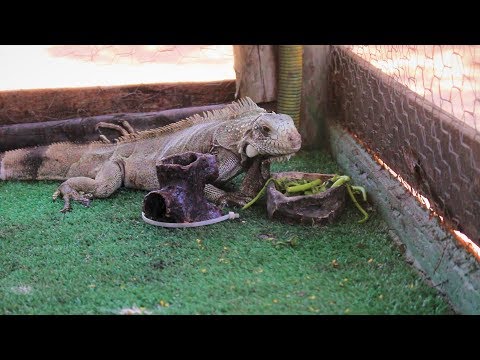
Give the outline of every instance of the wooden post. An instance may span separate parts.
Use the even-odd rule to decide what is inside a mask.
[[[300,126],[300,132],[302,136],[302,149],[328,149],[328,139],[326,121],[327,93],[328,89],[327,80],[329,45],[305,45],[303,56],[303,69],[302,112]]]
[[[236,98],[247,96],[257,103],[271,102],[276,100],[277,92],[277,64],[276,55],[277,51],[276,46],[270,45],[234,45],[234,67],[236,74]]]

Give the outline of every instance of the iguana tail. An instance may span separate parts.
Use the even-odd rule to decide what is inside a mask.
[[[68,179],[73,165],[77,168],[82,166],[83,161],[80,160],[87,154],[91,154],[94,149],[102,147],[111,147],[99,142],[85,144],[67,143],[55,143],[50,145],[24,148],[0,153],[0,180],[64,180]],[[84,176],[88,176],[95,167],[95,160],[92,164],[85,165],[85,172]],[[103,162],[105,157],[109,156],[113,150],[102,156],[100,151],[98,158],[99,162]]]

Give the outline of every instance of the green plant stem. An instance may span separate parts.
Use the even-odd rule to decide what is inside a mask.
[[[354,203],[355,205],[364,216],[364,218],[357,222],[360,223],[364,223],[369,218],[368,214],[360,205],[357,201],[353,193],[352,188],[349,184],[346,184],[347,191],[350,197]]]
[[[351,186],[353,191],[357,191],[362,193],[362,195],[363,201],[367,201],[367,197],[365,188],[361,186]]]
[[[350,177],[345,175],[343,176],[339,176],[336,180],[332,185],[331,188],[339,187],[340,186],[349,181],[350,181]]]
[[[249,202],[245,205],[243,206],[241,210],[244,210],[248,208],[252,205],[265,193],[267,185],[268,185],[270,181],[272,181],[276,182],[277,181],[273,178],[269,178],[266,182],[265,184],[256,196]]]
[[[313,188],[313,187],[321,184],[321,179],[317,179],[308,183],[287,187],[287,191],[288,193],[299,192],[305,191],[310,189]]]

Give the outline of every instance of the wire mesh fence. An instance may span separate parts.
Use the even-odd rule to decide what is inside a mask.
[[[40,45],[15,46],[1,45],[0,53],[0,125],[53,120],[125,112],[147,112],[179,107],[204,105],[202,100],[206,95],[209,103],[215,103],[233,100],[231,95],[222,97],[222,91],[230,94],[235,74],[233,67],[233,49],[231,45]],[[177,93],[185,92],[183,103],[171,103]],[[204,84],[212,82],[211,92],[202,87],[197,91],[194,84]],[[188,91],[178,83],[189,84]],[[211,100],[219,93],[219,101]],[[22,90],[22,97],[16,94],[17,90]]]
[[[380,70],[422,97],[453,115],[464,124],[473,127],[478,133],[480,130],[480,82],[480,46],[442,46],[438,45],[418,46],[352,46],[346,47]]]
[[[0,45],[0,90],[56,88],[159,83],[211,81],[236,78],[233,68],[233,47],[229,45],[24,45],[20,46]]]
[[[452,226],[467,235],[476,243],[480,243],[480,53],[480,46],[438,46],[332,46],[328,78],[329,86],[328,110],[330,115],[364,142],[371,152],[378,156],[404,180],[429,200],[431,207]]]

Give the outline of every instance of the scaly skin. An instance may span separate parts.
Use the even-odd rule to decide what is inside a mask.
[[[301,148],[301,138],[290,116],[283,114],[270,113],[259,107],[250,98],[244,98],[221,109],[193,116],[173,124],[151,130],[137,132],[127,123],[120,125],[101,123],[97,125],[97,129],[101,127],[115,129],[122,135],[113,144],[105,137],[101,135],[101,140],[87,144],[59,143],[32,148],[19,149],[0,154],[0,180],[64,180],[52,197],[55,199],[60,196],[65,200],[64,212],[71,210],[70,200],[78,201],[88,206],[92,198],[106,198],[122,186],[150,191],[159,188],[155,166],[158,160],[170,155],[191,151],[215,154],[219,168],[219,176],[213,184],[207,184],[205,191],[207,199],[220,205],[243,206],[257,193],[269,175],[269,162],[287,159]],[[227,192],[220,188],[236,176],[243,172],[247,173],[238,192]]]

